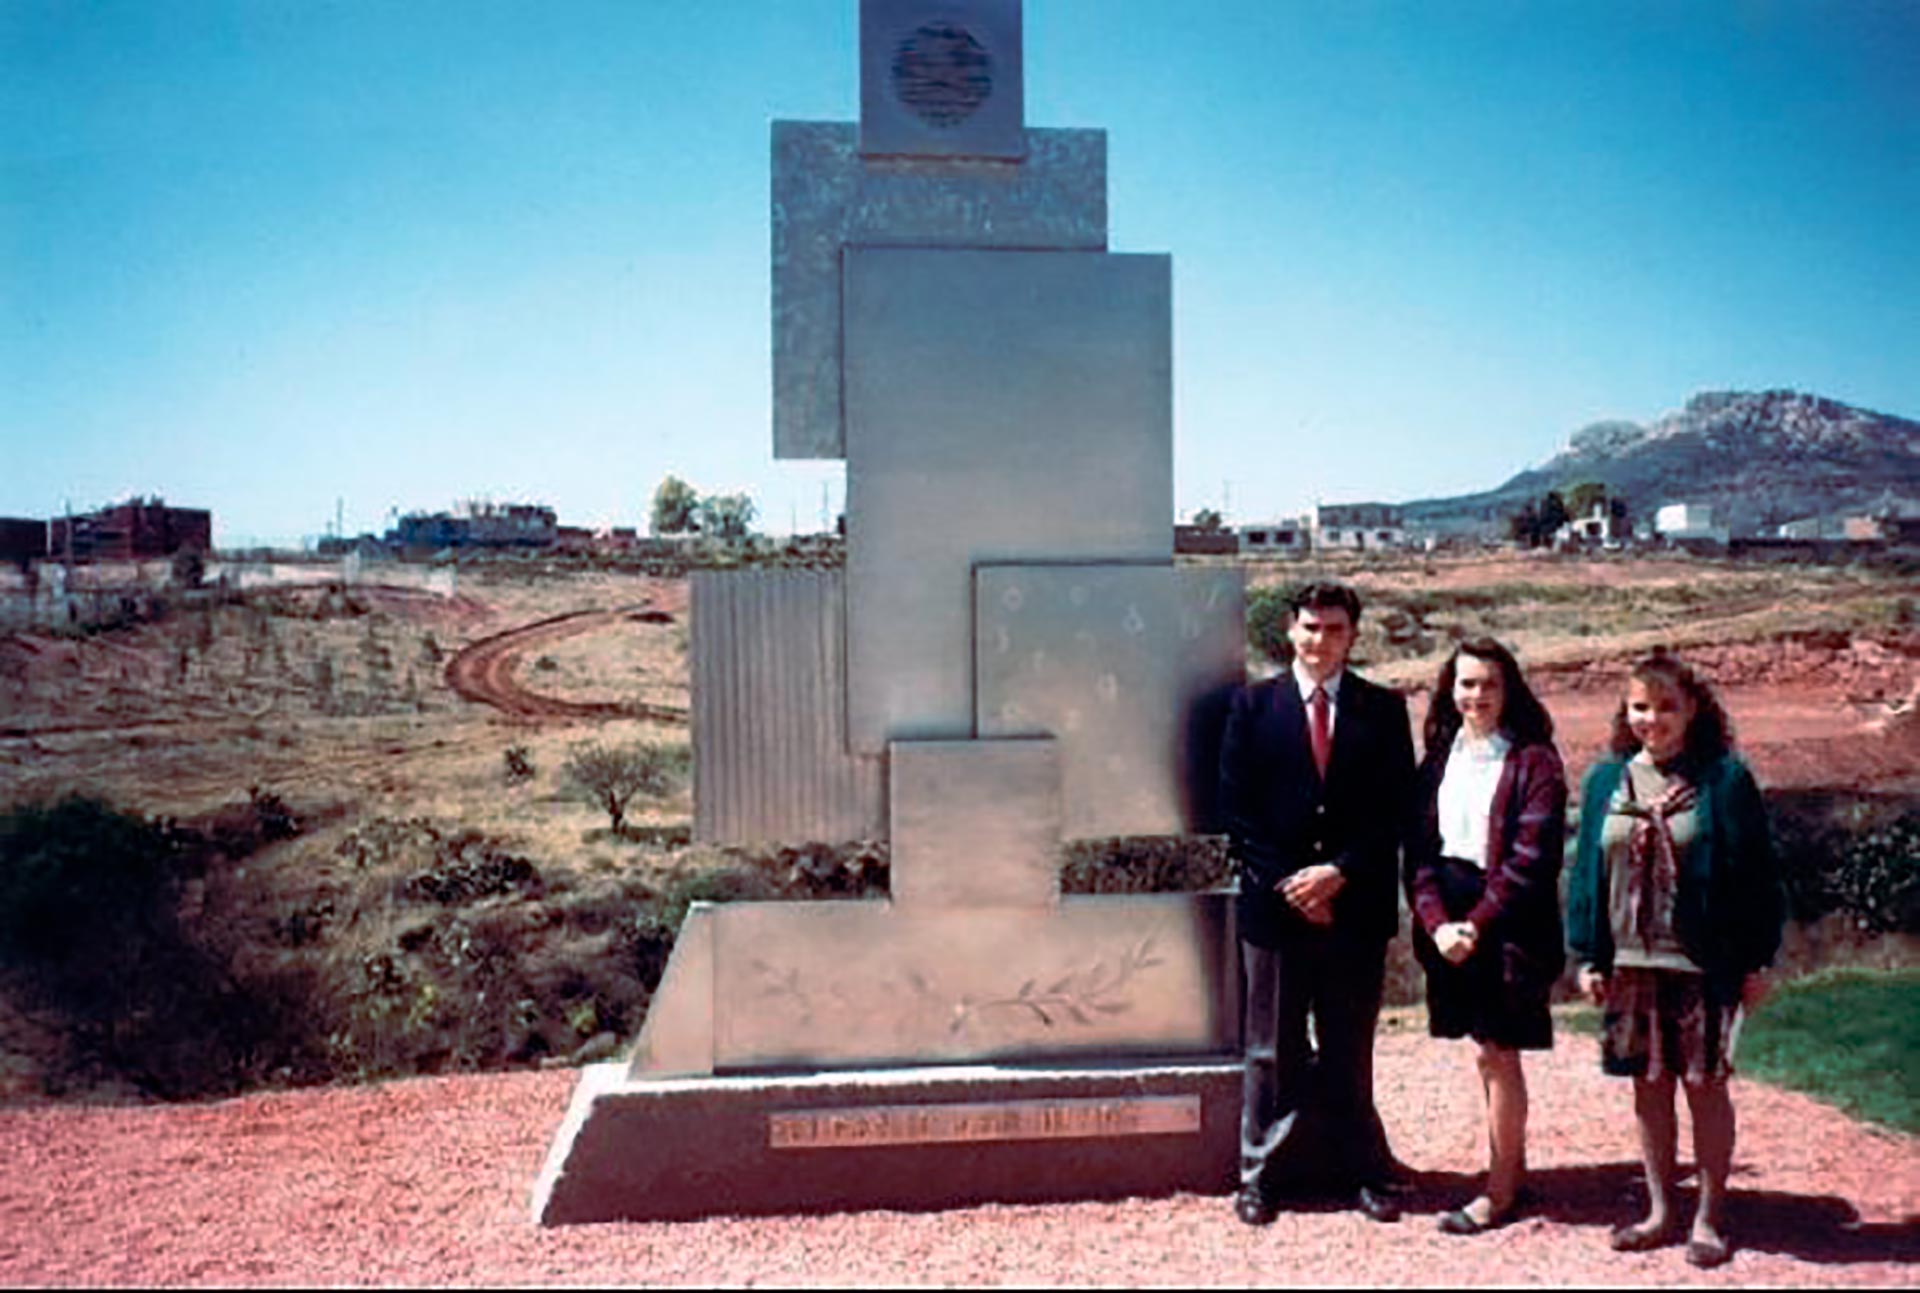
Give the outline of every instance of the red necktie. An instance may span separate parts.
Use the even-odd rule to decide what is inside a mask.
[[[1325,780],[1330,758],[1331,745],[1330,736],[1330,708],[1328,695],[1324,687],[1317,686],[1310,697],[1310,738],[1313,757],[1320,777]]]

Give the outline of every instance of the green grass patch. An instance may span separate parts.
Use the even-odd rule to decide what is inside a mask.
[[[1578,1036],[1599,1037],[1602,1025],[1602,1010],[1583,999],[1556,1004],[1550,1008],[1556,1030]]]
[[[1781,987],[1746,1023],[1737,1063],[1742,1073],[1810,1094],[1855,1116],[1909,1133],[1920,1133],[1920,970],[1881,971],[1846,969],[1824,971]]]

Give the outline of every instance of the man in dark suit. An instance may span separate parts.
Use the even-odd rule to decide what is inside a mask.
[[[1243,1023],[1245,1054],[1238,1217],[1253,1226],[1274,1220],[1275,1175],[1308,1174],[1351,1193],[1360,1211],[1378,1221],[1398,1219],[1392,1156],[1374,1103],[1372,1069],[1374,1032],[1381,1004],[1386,946],[1396,931],[1398,857],[1415,768],[1407,708],[1401,696],[1345,670],[1362,609],[1353,589],[1321,581],[1299,588],[1291,599],[1292,666],[1276,677],[1246,686],[1234,697],[1222,740],[1221,800],[1240,881],[1237,913],[1245,984]],[[1309,1013],[1318,1050],[1308,1044]]]

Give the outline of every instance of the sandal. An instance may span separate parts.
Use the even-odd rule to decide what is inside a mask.
[[[1677,1240],[1677,1230],[1671,1225],[1650,1228],[1640,1224],[1629,1224],[1615,1227],[1610,1233],[1609,1244],[1612,1250],[1619,1252],[1645,1252],[1664,1246]]]

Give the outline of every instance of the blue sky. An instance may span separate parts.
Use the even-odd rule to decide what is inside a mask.
[[[0,515],[46,515],[143,492],[214,510],[221,544],[320,534],[341,498],[349,533],[469,497],[549,502],[572,524],[642,524],[653,487],[672,472],[707,492],[750,491],[769,529],[812,528],[841,501],[840,465],[774,461],[769,418],[768,121],[857,117],[856,0],[301,0],[0,0]],[[1271,519],[1319,501],[1398,500],[1486,488],[1556,452],[1572,429],[1601,418],[1654,419],[1702,389],[1789,387],[1920,418],[1920,4],[1911,0],[1702,1],[1026,0],[1027,122],[1108,130],[1111,248],[1174,256],[1176,510],[1230,503],[1230,520]]]

